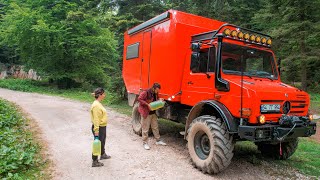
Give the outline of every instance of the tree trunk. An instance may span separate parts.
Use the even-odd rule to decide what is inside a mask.
[[[303,59],[301,61],[302,65],[301,63],[301,86],[302,90],[306,91],[307,89],[307,71],[306,62],[305,58],[307,57],[303,56]]]

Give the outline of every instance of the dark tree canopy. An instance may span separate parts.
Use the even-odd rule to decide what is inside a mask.
[[[278,57],[282,59],[282,80],[289,83],[300,82],[303,89],[319,89],[320,77],[320,48],[320,0],[265,0],[169,0],[43,0],[39,1],[29,0],[0,0],[0,61],[7,63],[19,63],[35,69],[43,75],[58,82],[73,82],[108,86],[113,91],[123,94],[124,88],[121,76],[121,58],[123,50],[123,32],[169,9],[175,9],[219,20],[260,31],[269,34],[273,37],[273,49]]]

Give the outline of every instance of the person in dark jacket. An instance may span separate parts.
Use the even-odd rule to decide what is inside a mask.
[[[156,140],[156,144],[159,145],[166,145],[160,138],[159,130],[158,125],[158,119],[155,113],[155,111],[151,111],[151,107],[150,107],[149,103],[159,100],[158,95],[159,92],[161,87],[159,83],[154,83],[152,87],[145,91],[144,91],[139,95],[138,100],[140,104],[139,105],[138,110],[140,113],[142,117],[142,132],[143,146],[146,150],[150,150],[150,146],[148,144],[148,132],[151,124],[151,128],[153,133]]]

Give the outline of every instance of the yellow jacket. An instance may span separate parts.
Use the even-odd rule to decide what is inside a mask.
[[[97,100],[95,100],[91,106],[90,115],[91,113],[91,120],[94,126],[94,132],[99,132],[99,127],[102,127],[107,125],[107,121],[108,121],[106,110],[101,103]]]

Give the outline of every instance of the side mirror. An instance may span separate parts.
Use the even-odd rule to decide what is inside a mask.
[[[199,52],[201,47],[201,44],[199,43],[192,43],[191,46],[191,50],[194,52]]]

